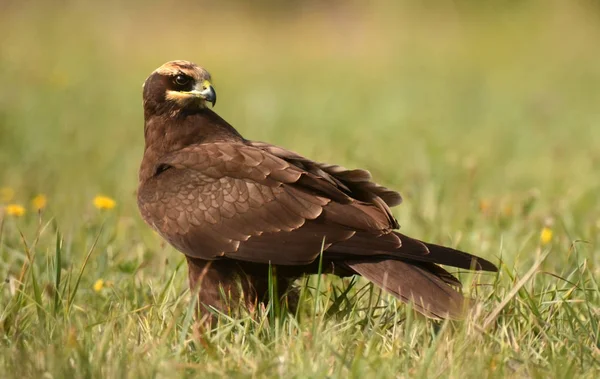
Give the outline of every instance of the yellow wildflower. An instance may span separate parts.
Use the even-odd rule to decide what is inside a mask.
[[[482,213],[487,213],[490,211],[491,205],[490,201],[489,201],[485,199],[481,199],[479,203],[479,208]]]
[[[541,232],[540,235],[540,241],[542,245],[546,245],[551,242],[553,235],[553,233],[551,229],[547,227],[544,227]]]
[[[7,214],[12,216],[19,217],[24,215],[25,213],[25,208],[22,206],[18,204],[10,204],[6,206],[5,211]]]
[[[99,279],[94,283],[93,288],[95,292],[100,292],[104,287],[104,281],[101,279]]]
[[[14,198],[15,192],[12,188],[8,187],[1,187],[0,190],[0,202],[6,203],[11,201]]]
[[[115,207],[116,206],[116,202],[112,198],[100,195],[99,195],[95,197],[93,201],[94,205],[97,209],[111,209]]]
[[[37,211],[39,211],[45,208],[47,204],[47,198],[44,194],[40,194],[33,198],[32,203],[33,208]]]

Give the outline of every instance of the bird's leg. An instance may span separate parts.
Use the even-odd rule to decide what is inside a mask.
[[[254,313],[258,305],[268,301],[269,292],[268,265],[248,263],[244,264],[230,260],[221,260],[207,261],[186,256],[188,264],[190,289],[198,294],[199,310],[199,319],[204,319],[211,323],[216,321],[215,314],[209,309],[212,308],[229,315],[239,310],[240,306],[245,307],[250,313]],[[286,301],[287,309],[294,314],[297,304],[297,294],[291,286],[295,278],[281,275],[277,277],[277,295],[280,301]],[[285,299],[281,298],[285,294]]]
[[[230,315],[242,305],[246,306],[250,311],[254,311],[257,301],[257,293],[251,280],[239,266],[236,262],[223,260],[208,261],[189,257],[186,257],[188,262],[189,280],[190,288],[193,292],[198,294],[199,312],[200,318],[205,318],[212,322],[217,320],[210,308],[213,308],[223,313]]]

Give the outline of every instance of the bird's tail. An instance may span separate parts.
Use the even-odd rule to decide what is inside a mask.
[[[364,277],[404,302],[409,303],[419,312],[431,318],[446,319],[461,319],[467,306],[467,301],[457,289],[460,285],[457,279],[441,267],[428,263],[409,262],[397,260],[383,260],[381,261],[366,261],[346,262],[346,265],[356,273]]]
[[[350,269],[381,287],[403,301],[412,303],[416,310],[429,317],[440,318],[460,319],[469,303],[459,291],[461,284],[456,278],[437,264],[447,265],[460,268],[489,271],[497,271],[496,266],[489,261],[455,249],[425,242],[398,233],[394,234],[401,239],[401,247],[392,247],[383,239],[378,239],[357,233],[353,238],[334,246],[332,250],[339,253],[356,256],[356,259],[348,259],[345,263]]]
[[[497,271],[497,267],[490,262],[484,259],[462,251],[447,247],[421,241],[396,232],[376,237],[369,233],[361,232],[357,232],[350,239],[336,244],[327,250],[330,253],[334,253],[345,256],[376,257],[395,260],[396,259],[421,262],[426,262],[445,265],[465,269],[489,271]]]

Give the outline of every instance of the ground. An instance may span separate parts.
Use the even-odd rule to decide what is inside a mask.
[[[592,2],[512,2],[501,9],[464,2],[433,2],[424,8],[381,1],[377,5],[311,6],[266,11],[214,6],[206,10],[186,1],[161,6],[140,2],[124,8],[112,3],[6,3],[0,13],[0,253],[0,377],[239,377],[530,377],[598,377],[600,373],[600,111],[600,9]],[[215,110],[249,138],[276,143],[317,160],[369,169],[378,181],[403,193],[405,202],[393,211],[406,234],[464,249],[500,264],[498,275],[459,273],[466,294],[479,300],[465,322],[435,322],[422,317],[364,281],[315,276],[298,282],[303,300],[297,315],[288,315],[274,302],[253,317],[224,318],[216,331],[208,335],[195,327],[183,256],[165,244],[140,219],[135,204],[137,172],[143,146],[141,84],[151,70],[172,59],[189,59],[210,70],[220,99]]]

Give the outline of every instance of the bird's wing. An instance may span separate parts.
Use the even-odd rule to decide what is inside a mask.
[[[282,159],[313,174],[331,182],[332,184],[341,189],[354,198],[367,202],[378,201],[383,200],[387,206],[392,207],[399,205],[402,201],[401,195],[397,192],[379,185],[373,181],[370,172],[362,169],[348,169],[338,165],[334,165],[312,161],[292,151],[277,146],[262,142],[250,142],[250,145],[266,151],[273,155]]]
[[[400,239],[389,231],[398,226],[390,212],[386,201],[374,194],[368,194],[370,188],[385,194],[391,192],[368,182],[366,171],[337,169],[333,166],[312,166],[305,158],[300,166],[298,156],[288,159],[282,154],[274,154],[273,149],[239,143],[222,142],[189,146],[165,157],[157,168],[157,174],[141,186],[138,197],[143,216],[160,234],[176,247],[189,256],[206,259],[213,259],[222,256],[243,260],[284,265],[294,265],[310,263],[316,258],[322,249],[351,237],[358,231],[376,235],[385,235],[395,246],[400,246]],[[395,199],[389,194],[386,199],[393,204]]]

